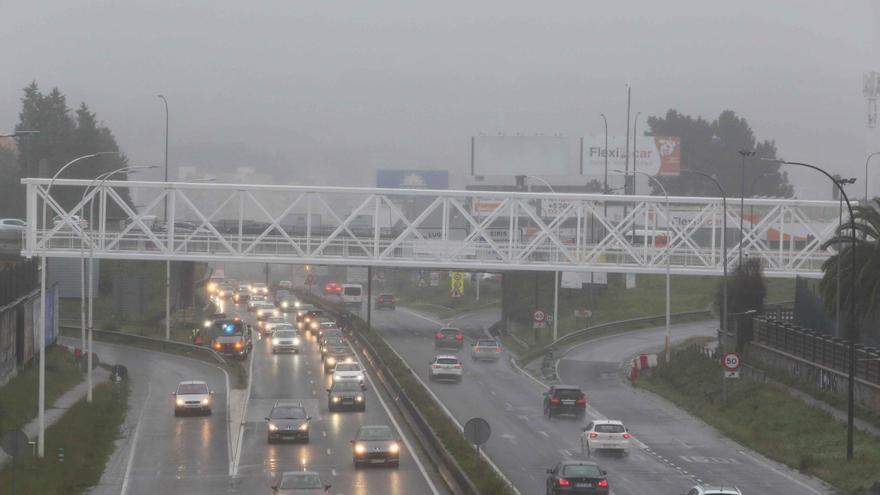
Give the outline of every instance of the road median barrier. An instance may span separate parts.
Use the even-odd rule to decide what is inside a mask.
[[[480,457],[473,445],[469,444],[461,431],[409,368],[379,334],[368,327],[365,321],[349,312],[343,305],[330,302],[312,294],[298,291],[298,295],[303,301],[317,305],[337,315],[345,314],[343,320],[351,323],[345,330],[350,335],[352,344],[364,356],[365,364],[372,368],[373,375],[393,399],[394,403],[418,439],[422,447],[430,456],[444,480],[455,493],[505,495],[517,493],[515,489],[499,476],[487,462]]]

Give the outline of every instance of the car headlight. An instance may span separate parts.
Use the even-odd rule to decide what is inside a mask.
[[[358,402],[362,402],[364,399],[364,397],[360,395],[359,395],[355,397],[355,400]]]
[[[303,423],[299,428],[300,431],[307,431],[309,427],[308,423]]]
[[[353,363],[354,361],[352,357],[348,357],[345,359],[345,363]]]
[[[396,442],[392,443],[391,443],[389,447],[389,451],[392,453],[398,453],[399,451],[399,444]]]
[[[285,302],[282,302],[281,306],[284,308],[288,308],[289,304],[287,301],[283,301]]]
[[[336,403],[340,401],[339,397],[332,397],[332,402]]]
[[[268,424],[268,429],[271,431],[277,431],[278,429],[279,428],[275,425],[271,423]]]
[[[273,316],[279,316],[279,314],[278,310],[273,310]]]
[[[298,308],[299,306],[300,308],[300,303],[301,302],[297,301],[294,304],[294,306]]]
[[[357,454],[361,454],[365,453],[366,449],[364,445],[360,443],[356,443],[354,449]]]
[[[206,399],[202,399],[201,404],[204,405],[210,404],[209,403],[209,398],[204,398]]]
[[[258,316],[262,316],[263,312],[263,310],[259,309],[261,310],[257,310],[257,314]]]
[[[297,337],[296,336],[293,340],[293,345],[299,345],[300,343],[300,339]]]
[[[185,405],[184,404],[184,400],[178,398],[176,401],[176,405],[181,406]]]
[[[277,346],[279,344],[279,340],[277,338],[273,338],[272,342],[274,346]]]
[[[322,347],[321,350],[322,353],[326,353],[327,349],[326,347]]]
[[[211,326],[211,322],[210,320],[206,320],[203,322],[203,326],[206,328],[209,328]]]
[[[331,365],[335,364],[336,363],[336,359],[332,357],[328,357],[327,360],[328,364]]]
[[[312,322],[311,325],[311,329],[316,330],[317,330],[319,326],[317,322]]]

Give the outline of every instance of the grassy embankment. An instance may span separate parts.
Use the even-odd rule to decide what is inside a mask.
[[[676,356],[670,364],[661,364],[651,377],[640,377],[635,385],[667,399],[716,428],[725,435],[764,455],[819,478],[852,494],[864,494],[872,484],[880,479],[880,438],[856,431],[854,461],[845,460],[846,427],[826,413],[808,405],[772,384],[756,382],[745,378],[728,381],[727,402],[723,401],[721,386],[721,368],[717,360],[686,352]]]

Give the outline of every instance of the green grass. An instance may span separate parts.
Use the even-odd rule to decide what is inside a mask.
[[[383,365],[383,371],[386,375],[394,377],[400,385],[404,393],[419,410],[444,446],[482,494],[503,495],[511,495],[512,493],[508,486],[476,452],[472,445],[468,443],[463,434],[422,384],[379,334],[369,329],[364,321],[358,318],[356,322],[355,335],[366,340],[374,348]],[[306,301],[332,307],[338,310],[345,309],[338,306],[333,306],[311,295],[301,294],[301,298]]]
[[[120,427],[126,415],[128,391],[127,384],[117,384],[103,383],[96,386],[91,405],[83,399],[71,407],[57,423],[46,430],[46,456],[42,459],[31,457],[17,461],[15,476],[16,493],[27,494],[59,494],[70,495],[84,493],[87,488],[98,483],[107,461],[114,450],[114,442],[118,437]],[[0,472],[0,487],[11,487],[12,464],[8,462]],[[64,461],[59,463],[58,450],[64,450]]]
[[[37,389],[38,381],[38,357],[31,361],[27,367],[0,389],[0,432],[10,431],[21,427],[36,417],[38,405]],[[46,366],[46,404],[50,405],[61,395],[75,386],[83,380],[83,376],[77,367],[73,355],[64,348],[50,345],[47,349]]]
[[[661,364],[650,377],[641,377],[635,382],[637,386],[662,396],[715,427],[725,435],[762,454],[804,472],[818,477],[850,494],[863,494],[880,476],[880,438],[856,430],[854,459],[848,462],[845,458],[846,427],[824,412],[810,406],[775,386],[746,379],[728,381],[728,398],[726,404],[722,399],[720,374],[721,368],[717,361],[690,352],[676,355],[671,364]]]

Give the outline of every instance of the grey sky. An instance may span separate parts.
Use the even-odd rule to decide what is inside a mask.
[[[367,2],[236,2],[225,0],[178,2],[134,1],[76,2],[64,0],[21,2],[1,0],[0,41],[7,55],[0,81],[0,129],[11,129],[17,121],[22,87],[35,79],[43,89],[60,86],[73,106],[85,99],[112,130],[134,164],[162,162],[164,114],[157,92],[167,96],[171,107],[172,165],[242,164],[274,174],[281,182],[372,185],[375,168],[446,168],[462,174],[469,169],[469,136],[478,133],[560,133],[573,136],[602,133],[601,111],[608,115],[612,135],[625,133],[625,82],[633,86],[633,111],[655,116],[671,108],[712,119],[729,107],[748,119],[760,138],[775,138],[782,156],[821,164],[837,172],[862,177],[866,149],[880,149],[880,131],[866,129],[866,105],[861,93],[862,72],[880,69],[880,8],[874,0],[819,1],[789,0],[590,2],[451,2],[375,1]],[[826,184],[796,175],[799,197],[828,196]],[[880,176],[871,187],[880,191]]]

